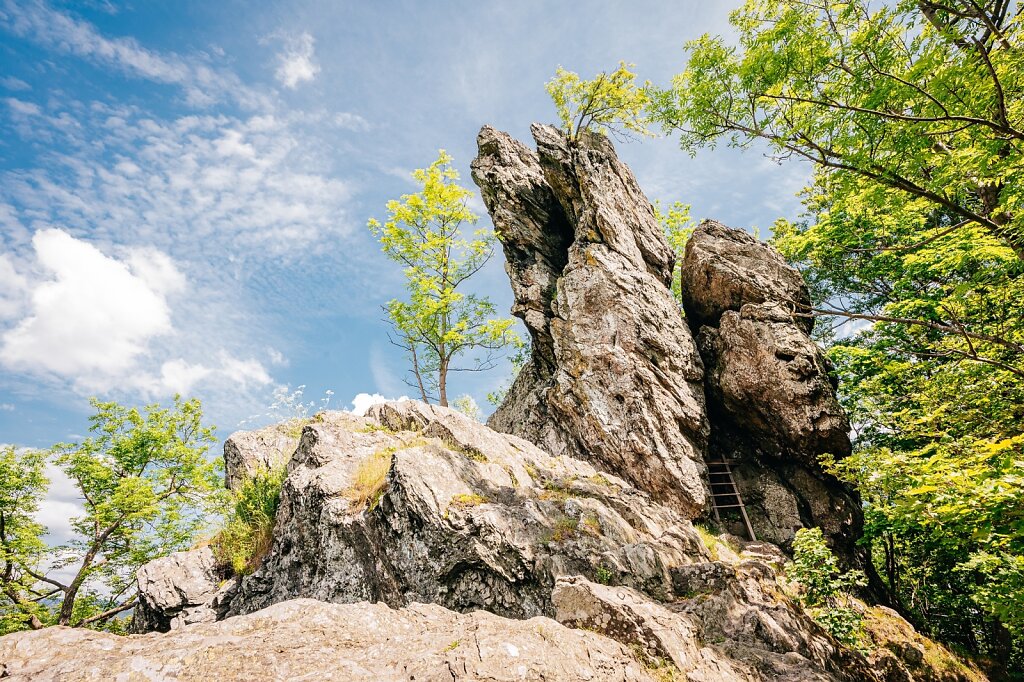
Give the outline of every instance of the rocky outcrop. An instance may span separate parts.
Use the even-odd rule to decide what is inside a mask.
[[[743,232],[707,220],[697,227],[687,245],[682,270],[685,314],[698,334],[698,344],[706,370],[705,385],[712,427],[708,458],[730,460],[757,537],[780,544],[789,543],[797,527],[821,526],[847,563],[853,563],[861,525],[861,508],[855,494],[823,471],[818,458],[826,453],[839,459],[850,454],[849,423],[838,401],[828,362],[810,337],[811,319],[797,313],[809,309],[808,292],[798,271],[788,265],[777,251]],[[733,532],[743,532],[737,518]]]
[[[121,680],[176,680],[187,682],[250,680],[335,680],[339,682],[407,680],[430,682],[535,680],[613,682],[657,682],[656,671],[648,670],[626,647],[600,635],[565,627],[550,619],[510,620],[481,611],[463,615],[435,605],[416,604],[396,611],[383,604],[330,604],[307,599],[284,602],[251,615],[186,627],[168,635],[156,634],[126,637],[91,630],[57,627],[0,637],[0,678],[12,682],[75,682]]]
[[[796,682],[806,680],[869,680],[875,678],[864,658],[841,648],[780,591],[768,566],[751,561],[736,565],[717,562],[694,566],[679,572],[678,580],[688,591],[687,596],[671,604],[659,603],[629,588],[597,585],[578,577],[560,579],[553,594],[558,621],[602,634],[640,648],[641,657],[651,663],[668,663],[688,679],[734,681],[771,680]]]
[[[286,464],[297,446],[304,419],[294,419],[253,431],[241,431],[234,433],[226,439],[223,446],[226,487],[233,490],[237,489],[245,479],[260,471],[276,469]]]
[[[287,465],[270,548],[251,574],[224,580],[208,547],[170,556],[141,569],[135,629],[172,631],[128,638],[59,628],[0,639],[0,676],[15,679],[291,679],[796,681],[973,680],[972,671],[952,666],[895,614],[864,607],[875,651],[868,657],[835,641],[806,614],[776,574],[787,560],[776,545],[695,530],[690,519],[709,516],[704,458],[730,459],[760,540],[785,543],[799,525],[822,525],[849,561],[861,519],[856,497],[820,469],[819,455],[849,453],[848,426],[829,379],[829,366],[809,337],[810,319],[793,314],[807,305],[807,287],[779,254],[738,230],[707,222],[694,232],[683,266],[686,320],[667,289],[674,261],[649,204],[605,137],[585,133],[573,143],[552,127],[534,126],[535,152],[492,128],[482,130],[473,171],[503,243],[518,314],[532,334],[532,356],[487,427],[452,410],[410,401],[376,404],[364,417],[336,411],[228,439],[224,449],[230,489],[258,470]]]
[[[811,307],[808,289],[800,273],[788,264],[779,252],[768,247],[745,231],[730,228],[712,220],[704,220],[687,242],[681,269],[683,282],[681,293],[688,320],[696,328],[706,325],[715,326],[726,311],[739,311],[743,305],[776,302],[784,304],[789,311],[806,311]],[[796,317],[795,322],[809,334],[813,325],[813,317]]]
[[[599,471],[586,462],[548,454],[519,437],[498,433],[456,411],[412,401],[375,405],[364,418],[341,412],[323,413],[304,429],[283,488],[272,547],[259,570],[241,580],[231,605],[231,613],[248,613],[276,602],[300,596],[335,602],[381,601],[397,608],[414,601],[435,603],[459,611],[483,609],[508,617],[524,618],[554,614],[550,594],[558,575],[575,574],[626,584],[659,598],[672,598],[672,569],[708,558],[708,553],[687,519],[616,477]]]
[[[131,631],[141,633],[153,631],[166,632],[188,624],[213,621],[223,614],[223,603],[231,588],[221,591],[226,582],[210,547],[201,547],[194,550],[176,553],[153,560],[139,569],[136,578],[138,589],[138,602],[133,613]]]
[[[536,153],[506,134],[487,127],[480,132],[473,174],[502,241],[515,300],[512,312],[525,322],[532,340],[531,358],[488,424],[498,430],[521,436],[552,453],[585,460],[626,480],[689,517],[698,515],[706,504],[703,458],[708,431],[702,384],[703,370],[697,348],[667,288],[675,261],[650,204],[606,137],[586,132],[573,144],[555,127],[535,125],[531,129],[538,148]]]

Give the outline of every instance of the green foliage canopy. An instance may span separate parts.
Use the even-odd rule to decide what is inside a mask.
[[[213,428],[203,426],[200,402],[176,398],[172,409],[153,405],[140,410],[94,399],[89,438],[77,444],[57,444],[50,453],[6,451],[0,457],[0,579],[0,590],[6,599],[0,606],[0,625],[6,630],[49,625],[102,626],[135,605],[134,579],[137,568],[153,559],[188,547],[206,525],[206,511],[212,508],[221,483],[220,462],[207,457],[210,443],[214,442]],[[43,467],[51,461],[71,480],[83,500],[84,513],[70,521],[75,534],[66,544],[49,548],[42,539],[46,529],[32,519],[47,486]]]
[[[415,170],[412,177],[422,187],[419,191],[388,202],[386,221],[371,219],[368,227],[380,241],[384,254],[404,267],[408,300],[391,300],[384,307],[395,334],[391,341],[408,352],[411,365],[409,384],[418,390],[422,399],[427,402],[435,398],[442,406],[447,406],[447,380],[449,371],[478,371],[492,368],[499,352],[517,339],[511,318],[494,318],[495,309],[490,299],[460,290],[470,278],[482,269],[493,253],[495,238],[493,230],[480,227],[467,237],[463,228],[477,224],[479,218],[466,206],[473,193],[458,184],[459,176],[449,155],[441,150],[437,159],[428,168]],[[474,355],[471,364],[459,365],[455,361],[465,355]]]
[[[557,67],[554,78],[546,84],[546,90],[553,101],[563,128],[572,140],[576,140],[583,130],[594,130],[603,134],[609,132],[625,135],[633,133],[643,136],[650,135],[644,108],[649,104],[646,89],[637,86],[632,66],[620,61],[619,69],[609,72],[601,72],[591,80],[584,80],[576,73]]]

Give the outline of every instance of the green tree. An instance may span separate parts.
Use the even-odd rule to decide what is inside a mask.
[[[46,546],[41,537],[45,530],[34,520],[38,505],[48,486],[44,471],[47,453],[30,450],[17,451],[12,445],[0,449],[0,585],[6,605],[0,608],[0,635],[29,627],[36,629],[43,627],[48,618],[45,601],[56,595],[57,589],[52,586],[40,585],[34,576],[26,570],[26,566],[38,566],[46,553]]]
[[[578,74],[558,67],[554,78],[546,84],[546,89],[553,101],[563,128],[572,140],[576,140],[583,130],[594,130],[601,133],[610,132],[624,136],[635,134],[642,136],[650,135],[645,113],[648,100],[645,88],[637,87],[631,65],[621,62],[619,68],[611,72],[602,72],[589,81],[581,79]]]
[[[96,413],[90,418],[92,436],[76,444],[57,444],[50,453],[6,451],[0,459],[0,542],[1,589],[6,601],[0,608],[0,620],[7,629],[55,624],[75,626],[111,626],[116,616],[135,606],[134,579],[137,568],[153,559],[188,547],[207,524],[207,514],[221,486],[220,463],[207,457],[210,443],[214,442],[213,429],[203,426],[200,402],[176,398],[172,409],[152,405],[140,410],[109,402],[91,401]],[[42,467],[50,460],[66,474],[82,497],[83,513],[70,521],[75,535],[64,545],[48,548],[42,539],[46,530],[32,519],[47,486]]]
[[[837,199],[868,200],[877,210],[901,210],[915,199],[944,214],[949,224],[924,224],[918,239],[935,238],[938,233],[977,228],[1024,259],[1024,182],[1024,51],[1020,45],[1024,22],[1014,0],[904,0],[872,6],[867,0],[750,0],[730,18],[740,37],[738,46],[723,38],[706,35],[688,44],[689,62],[667,89],[650,88],[652,118],[679,135],[682,146],[691,152],[722,140],[743,148],[760,139],[767,142],[780,158],[798,157],[811,161],[819,171],[814,183]],[[885,233],[880,233],[874,246],[894,246]]]
[[[656,216],[662,228],[669,245],[676,255],[676,262],[673,270],[671,288],[672,293],[677,300],[682,301],[682,275],[681,266],[686,244],[694,229],[694,223],[690,213],[691,206],[678,201],[669,206],[667,210],[663,210],[659,201],[655,201],[654,206]]]
[[[836,473],[857,485],[866,504],[866,539],[897,606],[925,631],[972,652],[994,656],[1013,668],[1012,653],[1024,651],[1021,620],[1024,553],[1024,445],[1024,218],[1020,212],[1024,173],[1024,57],[1021,10],[1013,0],[908,0],[870,5],[866,0],[750,0],[730,17],[739,41],[706,35],[690,43],[687,66],[667,88],[648,87],[649,114],[691,152],[722,142],[742,148],[765,142],[778,159],[800,158],[813,164],[813,182],[805,192],[805,220],[775,224],[775,245],[802,270],[811,287],[819,333],[842,378],[842,397],[858,430],[855,455],[835,467]]]
[[[448,376],[450,372],[487,370],[494,367],[501,351],[516,338],[511,318],[494,318],[495,308],[488,298],[461,291],[467,281],[483,268],[494,252],[495,237],[492,230],[480,227],[467,236],[464,230],[478,223],[478,217],[466,206],[473,193],[458,184],[459,177],[448,154],[441,150],[437,160],[427,168],[414,171],[412,176],[422,189],[387,203],[387,220],[370,219],[369,228],[380,241],[384,254],[404,267],[408,300],[391,300],[384,307],[394,332],[390,340],[408,353],[411,365],[409,383],[426,403],[434,399],[442,406],[448,406]],[[468,355],[469,363],[457,364]]]
[[[858,571],[840,572],[836,558],[827,545],[820,528],[800,528],[796,533],[793,543],[793,559],[786,567],[786,576],[800,584],[801,590],[798,597],[811,616],[839,641],[854,648],[863,646],[863,616],[850,605],[849,591],[865,584],[864,575]]]

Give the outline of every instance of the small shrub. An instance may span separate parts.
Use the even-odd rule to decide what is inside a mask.
[[[245,575],[255,570],[269,551],[272,544],[274,524],[280,501],[281,490],[286,472],[284,467],[260,471],[244,480],[240,488],[231,494],[232,506],[227,516],[224,526],[210,542],[218,563],[223,569],[237,575]]]
[[[357,466],[353,476],[353,482],[345,493],[351,504],[352,509],[372,508],[379,499],[383,491],[388,471],[389,471],[392,457],[398,449],[394,447],[388,447],[377,451]]]
[[[614,575],[611,570],[604,566],[597,566],[595,570],[595,578],[597,582],[603,585],[611,585]]]
[[[563,517],[556,522],[552,535],[552,541],[557,542],[562,542],[572,538],[576,537],[579,525],[579,523],[576,519],[568,517]]]
[[[820,528],[802,528],[797,531],[794,541],[794,559],[786,567],[786,576],[800,584],[802,590],[798,597],[813,619],[842,644],[862,650],[864,639],[863,615],[849,606],[850,598],[846,591],[864,583],[864,575],[859,571],[839,572],[836,558],[826,544]]]

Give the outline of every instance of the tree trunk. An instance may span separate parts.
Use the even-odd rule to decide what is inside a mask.
[[[438,379],[439,395],[439,406],[448,407],[447,392],[446,382],[448,366],[448,359],[442,359],[439,365],[439,375]]]

